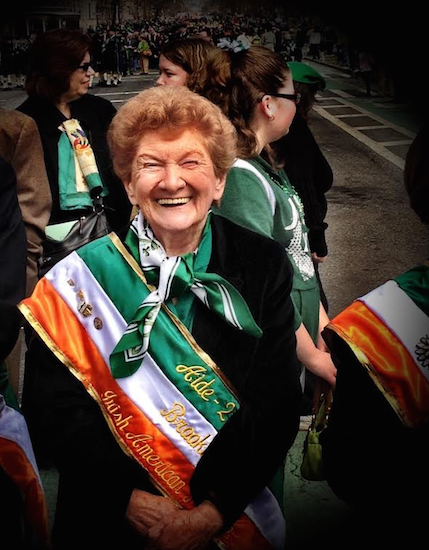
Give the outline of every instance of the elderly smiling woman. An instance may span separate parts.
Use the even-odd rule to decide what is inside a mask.
[[[221,200],[227,173],[235,158],[236,136],[233,126],[215,104],[185,88],[157,87],[142,92],[123,106],[113,120],[108,136],[114,167],[138,213],[125,236],[111,234],[83,247],[60,262],[39,282],[32,297],[21,304],[20,309],[38,334],[30,348],[44,350],[37,377],[38,420],[44,425],[60,475],[58,502],[53,535],[54,547],[63,549],[113,545],[125,548],[193,549],[211,547],[250,550],[284,548],[284,529],[281,495],[274,481],[298,430],[301,395],[291,299],[292,270],[281,245],[211,213],[211,204]],[[76,521],[76,509],[85,521]]]

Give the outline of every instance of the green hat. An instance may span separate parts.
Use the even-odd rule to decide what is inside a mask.
[[[295,61],[291,61],[287,63],[287,64],[291,71],[293,80],[299,82],[306,84],[317,85],[318,88],[322,90],[326,87],[326,82],[323,76],[310,66],[304,63]]]

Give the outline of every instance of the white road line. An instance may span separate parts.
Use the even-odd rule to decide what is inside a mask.
[[[355,130],[360,130],[358,131],[367,130],[371,130],[387,128],[389,127],[385,125],[374,125],[372,126],[364,126],[354,127]]]
[[[406,162],[400,157],[391,152],[381,145],[350,126],[323,108],[318,106],[313,106],[314,110],[323,117],[351,135],[356,139],[367,146],[381,156],[395,165],[403,171]]]
[[[381,124],[389,127],[398,131],[399,132],[404,134],[414,140],[415,135],[412,131],[396,125],[377,115],[368,110],[366,110],[357,105],[346,100],[342,99],[345,106],[351,107],[362,114],[371,118],[375,120]],[[352,116],[357,116],[356,114]]]
[[[348,98],[352,99],[354,96],[342,90],[331,89],[330,91],[341,97],[345,99],[349,99]]]
[[[362,117],[362,113],[357,113],[355,114],[345,114],[335,115],[339,118],[353,118]]]
[[[335,108],[342,107],[346,108],[352,106],[347,104],[341,103],[334,105],[328,105],[323,107],[327,109],[331,108]],[[342,101],[340,100],[339,100],[337,101]]]
[[[410,145],[412,142],[412,140],[396,140],[398,141],[394,141],[380,142],[379,143],[385,147],[389,147],[403,145]]]

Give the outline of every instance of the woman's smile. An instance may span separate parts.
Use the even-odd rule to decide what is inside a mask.
[[[185,197],[181,198],[165,198],[159,199],[156,201],[159,205],[163,206],[167,206],[167,207],[184,205],[188,203],[191,199],[190,197]]]

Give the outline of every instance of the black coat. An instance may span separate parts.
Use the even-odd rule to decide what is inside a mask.
[[[131,205],[127,197],[121,181],[114,174],[106,137],[107,131],[111,121],[116,113],[114,105],[105,99],[90,94],[86,95],[71,103],[71,116],[80,122],[91,144],[103,183],[110,191],[104,202],[108,208],[107,215],[113,231],[119,231],[128,223],[131,211]],[[53,203],[50,223],[54,223],[74,219],[85,213],[81,210],[61,211],[59,201],[58,166],[58,142],[62,132],[58,128],[67,118],[49,101],[43,98],[30,96],[16,109],[30,116],[36,121],[44,148],[45,162],[51,190]]]
[[[259,339],[248,336],[231,327],[197,300],[193,333],[198,344],[209,354],[230,380],[240,396],[241,407],[225,424],[204,453],[191,479],[191,491],[196,504],[207,498],[214,502],[223,515],[227,527],[239,517],[249,502],[275,476],[294,440],[298,429],[301,394],[294,328],[294,313],[290,295],[292,283],[292,270],[283,248],[278,243],[242,228],[220,217],[213,216],[213,246],[208,272],[215,272],[223,276],[241,292],[264,335]],[[58,362],[47,348],[37,338],[30,347],[26,376],[31,377],[27,393],[24,386],[25,411],[35,428],[49,435],[51,450],[60,473],[59,494],[56,522],[58,548],[82,547],[83,530],[89,525],[95,529],[84,537],[101,546],[103,542],[124,541],[124,514],[133,488],[140,488],[156,493],[143,469],[123,453],[109,430],[97,404],[68,370]],[[80,518],[88,518],[87,526],[75,520],[76,509]]]
[[[314,137],[307,123],[298,112],[294,118],[290,128],[288,134],[272,145],[279,157],[284,163],[284,169],[290,182],[297,192],[303,204],[306,224],[309,230],[309,242],[311,251],[323,256],[327,256],[327,248],[325,236],[325,231],[328,226],[325,220],[327,205],[325,194],[331,188],[333,181],[333,172]]]
[[[25,297],[27,246],[26,236],[20,208],[18,203],[15,172],[10,164],[0,156],[0,362],[6,358],[16,342],[22,320],[16,305]]]

